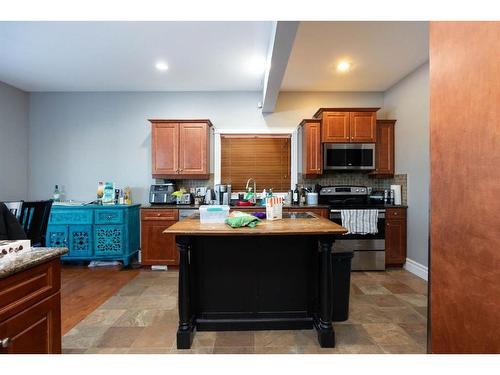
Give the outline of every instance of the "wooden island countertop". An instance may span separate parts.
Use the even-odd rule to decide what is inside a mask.
[[[296,213],[296,217],[283,213],[284,218],[280,220],[263,220],[254,228],[247,227],[233,228],[224,223],[219,223],[201,224],[198,213],[176,223],[164,230],[166,234],[197,236],[217,236],[266,235],[340,235],[348,232],[345,228],[329,220],[312,213]]]

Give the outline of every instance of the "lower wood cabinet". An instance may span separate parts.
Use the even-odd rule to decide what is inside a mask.
[[[57,258],[50,261],[0,280],[0,353],[13,354],[56,354],[61,353],[61,313],[60,290],[60,262]]]
[[[386,241],[385,239],[386,257],[386,266],[401,266],[406,262],[407,250],[407,223],[406,208],[390,208],[386,209],[385,233]]]
[[[176,246],[174,235],[168,235],[163,233],[164,230],[178,221],[178,209],[141,209],[141,264],[146,265],[178,265],[179,261],[178,252]]]

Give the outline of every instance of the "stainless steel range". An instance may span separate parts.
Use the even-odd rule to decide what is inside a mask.
[[[329,186],[320,188],[319,197],[319,204],[328,204],[330,207],[330,220],[342,225],[342,220],[341,216],[342,210],[353,210],[378,209],[377,233],[367,234],[347,234],[335,242],[334,251],[339,252],[354,251],[354,256],[352,262],[352,270],[360,271],[377,270],[385,270],[385,207],[381,204],[374,203],[370,201],[369,196],[371,189],[363,186]]]

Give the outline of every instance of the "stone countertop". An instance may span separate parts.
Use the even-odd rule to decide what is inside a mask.
[[[190,205],[163,204],[155,205],[147,204],[141,206],[141,209],[198,209],[200,206]],[[284,205],[283,208],[288,209],[295,209],[304,210],[309,208],[312,209],[326,209],[330,208],[330,205],[322,204],[316,205]],[[255,205],[257,206],[237,206],[231,205],[230,208],[233,209],[249,210],[254,209],[265,209],[265,206]],[[391,208],[408,208],[408,205],[395,205],[386,204],[382,205],[378,205],[372,208],[378,209]],[[343,209],[350,209],[348,206]],[[368,205],[366,208],[370,208]]]
[[[247,227],[233,228],[224,223],[201,223],[199,217],[194,215],[178,222],[167,228],[163,233],[180,235],[195,236],[230,236],[253,235],[320,235],[339,235],[348,232],[345,228],[329,220],[313,214],[304,214],[308,217],[288,218],[285,217],[280,220],[262,220],[258,225],[253,228]]]
[[[164,204],[155,205],[147,204],[140,207],[143,209],[197,209],[201,206],[189,205]],[[284,205],[283,208],[288,209],[301,209],[301,210],[310,208],[312,209],[317,208],[315,209],[329,208],[329,205],[317,204],[319,205]],[[265,209],[265,206],[258,205],[252,206],[241,206],[231,205],[230,208],[233,209],[243,209],[241,210],[250,209]]]
[[[5,278],[19,272],[33,267],[37,265],[61,256],[68,252],[68,248],[52,248],[41,247],[37,248],[33,248],[0,259],[0,278]]]

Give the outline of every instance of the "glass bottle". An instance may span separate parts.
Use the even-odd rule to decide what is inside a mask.
[[[53,194],[53,199],[55,202],[59,202],[60,200],[60,196],[61,196],[58,185],[55,185],[55,188]]]

